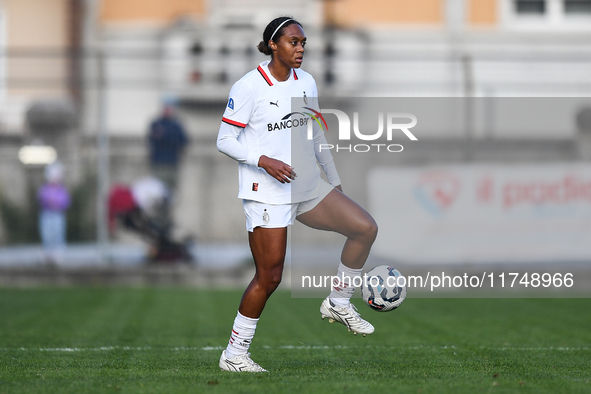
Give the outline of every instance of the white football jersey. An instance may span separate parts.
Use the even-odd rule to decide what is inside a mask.
[[[254,70],[248,73],[233,85],[222,121],[228,124],[242,128],[238,135],[223,135],[222,126],[218,140],[218,148],[223,138],[236,138],[240,144],[248,150],[247,157],[239,163],[239,198],[253,200],[271,204],[282,204],[299,202],[318,197],[320,172],[317,164],[314,145],[320,140],[326,142],[321,127],[315,124],[314,130],[315,138],[308,138],[308,122],[319,123],[309,115],[318,110],[316,82],[311,75],[300,69],[292,69],[289,78],[285,81],[277,81],[268,70],[269,61],[265,61]],[[293,167],[297,177],[290,183],[281,183],[271,176],[263,169],[258,167],[258,161],[261,155],[282,161]],[[295,96],[302,107],[292,108],[292,101]],[[330,163],[334,167],[330,156]]]

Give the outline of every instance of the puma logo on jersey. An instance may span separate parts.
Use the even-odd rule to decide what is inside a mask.
[[[270,105],[274,105],[278,107],[279,107],[278,104],[278,100],[274,103],[275,102],[270,102]]]

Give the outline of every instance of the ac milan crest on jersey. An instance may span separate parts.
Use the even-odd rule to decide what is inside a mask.
[[[252,187],[252,191],[256,191],[254,192],[258,191],[258,185],[260,184],[256,183],[253,183]]]

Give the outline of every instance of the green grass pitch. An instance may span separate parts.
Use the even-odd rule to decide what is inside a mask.
[[[326,393],[330,392],[463,393],[591,393],[591,301],[587,299],[407,299],[399,309],[388,313],[371,312],[358,298],[354,300],[365,317],[375,325],[377,331],[368,337],[354,336],[341,325],[321,321],[318,310],[321,299],[292,299],[289,292],[277,292],[270,300],[260,322],[251,350],[253,359],[271,372],[262,374],[241,374],[222,372],[217,366],[221,348],[226,345],[240,295],[238,291],[155,288],[134,289],[118,288],[0,289],[0,393],[108,393],[113,392],[148,393]]]

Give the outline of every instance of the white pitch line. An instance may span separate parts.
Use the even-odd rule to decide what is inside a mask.
[[[277,348],[280,349],[309,350],[353,349],[357,349],[361,348],[366,349],[402,350],[472,350],[471,348],[461,349],[463,348],[451,345],[449,346],[421,346],[407,347],[393,346],[389,347],[383,346],[305,346],[301,346],[281,346]],[[589,351],[591,348],[587,347],[514,347],[516,348],[508,347],[495,348],[493,347],[480,347],[479,350],[505,351],[509,351],[513,350],[518,351],[547,351],[551,350],[560,351]],[[266,349],[272,349],[270,346],[262,346]]]
[[[514,348],[510,347],[494,348],[490,348],[484,347],[483,350],[498,350],[503,351],[507,350],[530,351],[546,351],[550,350],[561,351],[587,351],[591,350],[591,348],[587,347],[552,347],[542,348],[530,347]]]
[[[140,347],[118,346],[101,346],[103,347],[80,348],[76,347],[52,348],[27,348],[23,347],[15,348],[0,348],[0,351],[48,352],[97,352],[117,350],[144,351],[152,350],[159,351],[218,351],[226,348],[222,346],[189,347],[154,348],[149,346]],[[465,350],[470,351],[475,348],[463,348],[451,345],[445,346],[413,346],[409,347],[391,346],[347,346],[339,345],[333,346],[311,345],[286,345],[277,347],[263,346],[264,349],[297,350],[329,350],[352,349],[401,350]],[[591,347],[490,347],[480,347],[479,350],[502,351],[590,351]]]

